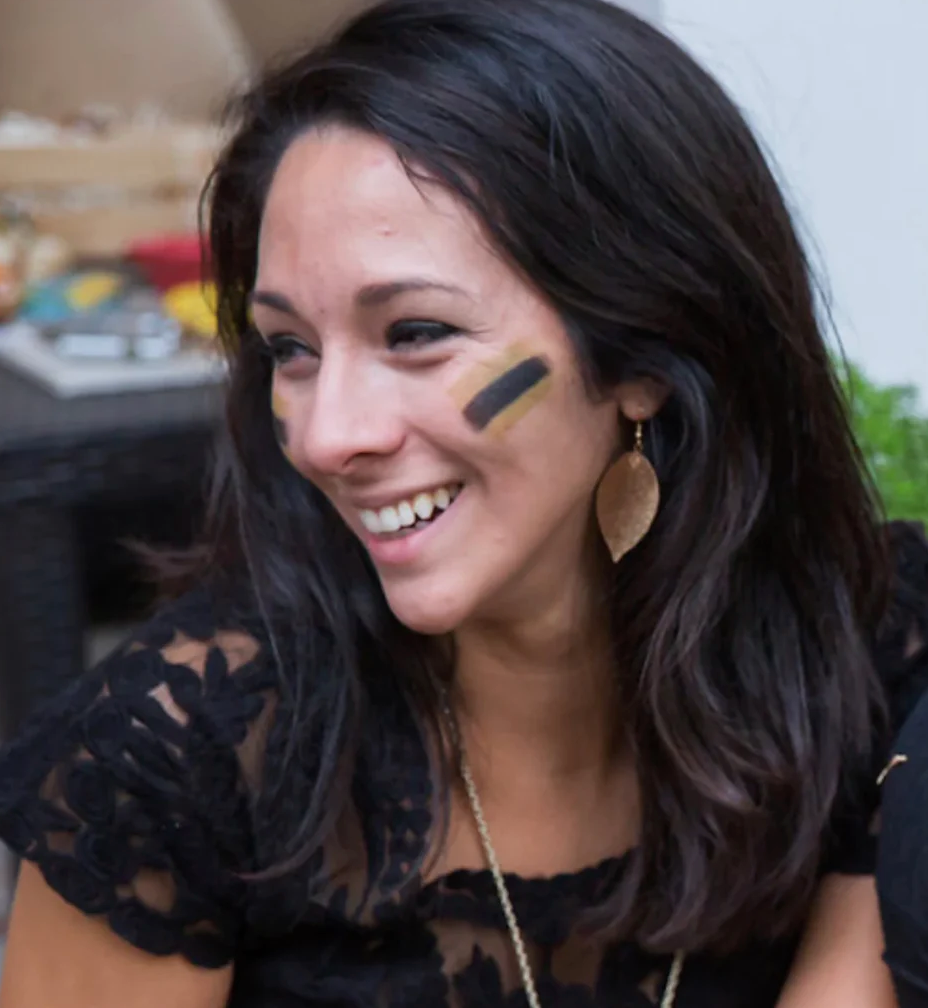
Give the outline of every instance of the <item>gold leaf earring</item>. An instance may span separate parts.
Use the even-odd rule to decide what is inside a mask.
[[[643,425],[639,421],[636,425],[634,447],[620,456],[604,473],[596,493],[596,513],[600,531],[615,564],[642,540],[651,527],[657,512],[660,498],[660,488],[655,470],[643,452]]]

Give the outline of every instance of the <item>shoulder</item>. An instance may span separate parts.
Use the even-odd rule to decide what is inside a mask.
[[[79,678],[36,714],[0,756],[0,836],[18,855],[36,862],[49,885],[85,913],[105,916],[117,933],[143,948],[160,953],[182,952],[194,961],[213,965],[225,960],[235,943],[244,891],[239,875],[255,867],[249,793],[257,779],[261,737],[274,701],[275,672],[256,622],[243,607],[202,589],[163,607],[108,658]]]
[[[68,685],[54,698],[32,714],[11,745],[5,748],[4,766],[33,756],[53,759],[83,736],[113,752],[118,741],[142,733],[177,746],[207,732],[218,742],[237,743],[260,716],[274,690],[275,678],[261,624],[238,602],[203,587],[161,606],[151,618],[139,626],[107,657]]]
[[[891,725],[897,731],[915,708],[928,687],[928,540],[924,526],[916,522],[892,522],[887,527],[892,566],[889,604],[875,638],[874,659],[876,667],[885,688],[889,704]]]
[[[888,690],[894,730],[891,749],[886,754],[884,805],[887,814],[895,814],[897,804],[911,806],[911,802],[897,802],[899,798],[911,789],[916,778],[921,789],[920,805],[928,798],[928,661],[928,541],[922,528],[913,524],[897,530],[900,540],[893,598],[878,645],[878,663]]]
[[[138,698],[140,693],[157,700],[166,713],[192,733],[209,733],[218,744],[241,745],[253,724],[272,707],[278,684],[267,633],[256,613],[239,599],[203,588],[165,605],[98,668],[97,673],[108,684],[110,694]]]

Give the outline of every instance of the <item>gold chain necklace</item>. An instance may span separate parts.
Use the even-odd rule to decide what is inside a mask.
[[[477,790],[464,751],[456,721],[451,714],[449,706],[445,708],[456,744],[459,772],[467,794],[485,857],[491,872],[515,953],[522,982],[529,1008],[541,1008],[523,937],[491,838]],[[685,953],[679,950],[674,956],[664,989],[659,1008],[673,1008],[685,960]]]

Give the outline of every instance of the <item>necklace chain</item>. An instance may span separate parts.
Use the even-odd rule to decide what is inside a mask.
[[[457,724],[448,710],[448,714],[454,739],[457,745],[459,772],[467,794],[484,854],[492,875],[514,949],[521,978],[529,1008],[541,1008],[540,1002],[522,934],[502,871],[492,842],[475,783],[465,756]],[[659,1008],[673,1008],[685,960],[685,953],[679,950],[674,956],[664,989]]]
[[[530,1008],[540,1008],[540,1003],[522,935],[505,881],[490,836],[479,798],[469,767],[462,755],[460,759],[460,773],[468,796],[483,850],[493,878],[513,945],[527,1000]]]

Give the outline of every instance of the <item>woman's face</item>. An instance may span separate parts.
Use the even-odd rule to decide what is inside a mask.
[[[447,632],[473,619],[513,618],[546,608],[588,558],[594,489],[618,444],[619,399],[592,402],[585,389],[563,324],[547,302],[495,253],[476,220],[455,198],[436,184],[413,184],[389,145],[362,132],[331,128],[299,138],[283,158],[269,193],[260,239],[259,269],[253,300],[254,319],[275,360],[273,403],[284,451],[294,466],[322,490],[368,550],[396,617],[425,634]]]

